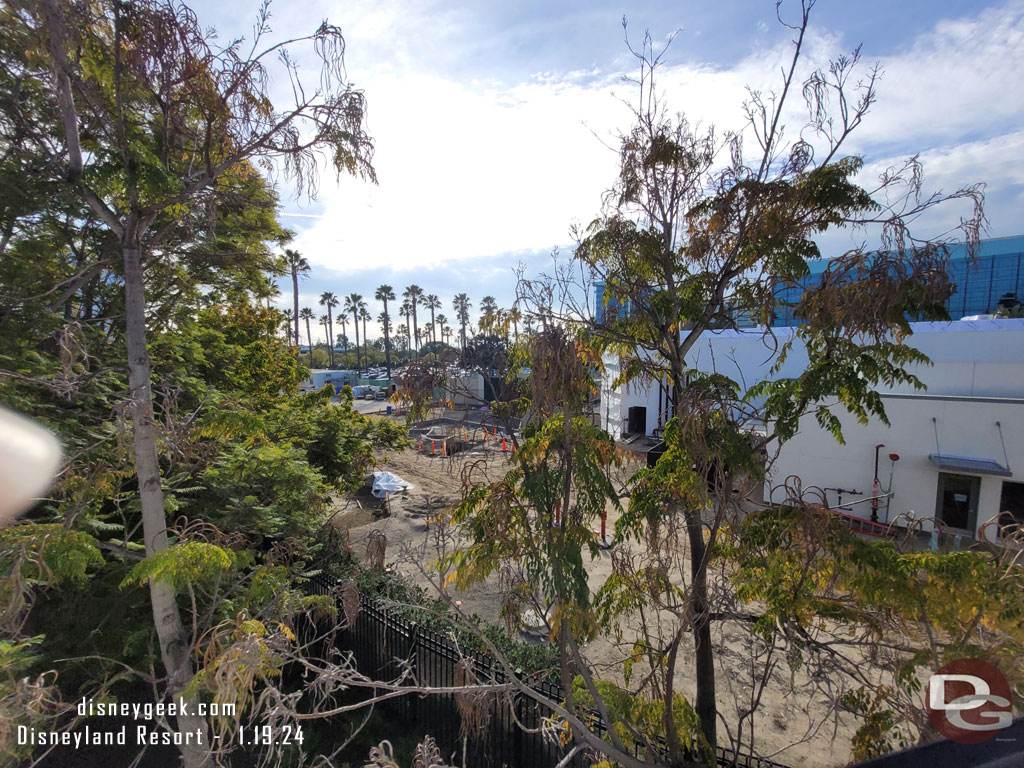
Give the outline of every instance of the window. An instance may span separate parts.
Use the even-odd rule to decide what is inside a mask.
[[[938,485],[936,515],[947,527],[969,531],[973,535],[977,525],[977,510],[980,485],[980,478],[976,476],[940,472],[938,476]]]
[[[1003,481],[999,509],[1001,516],[999,522],[1001,526],[1015,524],[1024,524],[1024,483],[1019,482]]]

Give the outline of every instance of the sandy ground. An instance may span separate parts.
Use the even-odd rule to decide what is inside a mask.
[[[387,537],[386,562],[413,582],[434,591],[436,579],[428,570],[439,554],[458,545],[457,537],[442,534],[438,526],[427,526],[428,519],[459,500],[464,480],[480,481],[500,475],[504,461],[502,453],[493,449],[475,450],[447,459],[410,450],[378,456],[379,467],[393,472],[414,485],[413,489],[391,501],[391,516],[378,518],[374,513],[380,504],[366,491],[339,500],[334,525],[348,531],[353,550],[362,558],[370,531],[381,530]],[[827,768],[848,764],[850,739],[855,727],[852,718],[845,718],[837,730],[830,721],[810,738],[805,735],[810,723],[821,720],[826,713],[825,705],[793,695],[788,668],[782,663],[765,690],[755,724],[759,753],[796,768]],[[737,705],[742,707],[750,689],[745,680],[750,677],[748,635],[729,624],[722,624],[716,634],[718,669],[719,711],[728,720],[735,721]],[[464,612],[478,614],[486,620],[497,621],[500,596],[496,577],[452,598],[461,600]],[[628,652],[608,638],[598,638],[583,650],[607,678],[621,679],[622,660]],[[690,678],[693,654],[691,646],[682,648],[676,685],[691,701],[696,692]],[[611,572],[611,553],[605,550],[587,566],[592,590],[600,586]],[[725,733],[719,735],[725,744]]]

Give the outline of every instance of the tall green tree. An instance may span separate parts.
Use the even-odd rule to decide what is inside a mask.
[[[364,304],[362,295],[355,293],[351,293],[345,298],[344,311],[352,314],[356,340],[356,365],[357,369],[361,370],[360,355],[359,315],[360,310]]]
[[[423,294],[423,289],[414,283],[405,289],[403,296],[409,303],[409,310],[411,314],[412,322],[412,333],[411,338],[414,346],[412,351],[417,352],[419,347],[419,332],[417,318],[417,307],[422,300]]]
[[[519,291],[525,309],[540,320],[542,329],[568,327],[579,332],[581,347],[622,361],[614,387],[637,381],[658,383],[670,393],[665,452],[653,468],[638,470],[629,481],[629,502],[616,527],[615,542],[638,541],[636,554],[621,559],[589,608],[581,591],[574,605],[612,634],[630,629],[630,667],[635,683],[628,692],[609,681],[589,681],[596,673],[570,637],[552,631],[568,667],[581,672],[573,695],[623,727],[608,732],[614,761],[640,747],[654,765],[689,765],[696,753],[707,761],[719,742],[714,622],[746,620],[730,610],[728,584],[712,592],[709,571],[725,535],[742,518],[745,491],[765,478],[765,451],[791,437],[806,414],[841,439],[838,421],[829,409],[835,401],[862,419],[886,416],[874,387],[921,384],[906,367],[925,361],[906,341],[911,317],[940,318],[949,291],[943,243],[909,235],[909,224],[940,201],[963,200],[968,206],[962,236],[973,245],[983,220],[980,187],[968,187],[948,195],[922,195],[920,167],[915,158],[886,176],[870,193],[855,182],[864,161],[843,155],[841,148],[874,103],[877,69],[858,80],[859,53],[841,57],[800,84],[796,75],[813,2],[805,2],[794,25],[794,49],[776,97],[752,92],[746,108],[754,150],[736,134],[721,138],[668,111],[658,97],[653,78],[662,58],[649,36],[635,53],[641,64],[633,126],[620,140],[620,171],[603,214],[583,232],[572,263],[551,280],[521,281]],[[768,328],[782,285],[797,285],[809,273],[808,260],[820,257],[814,238],[832,227],[880,224],[881,248],[852,251],[830,262],[820,286],[804,291],[794,309],[803,322],[794,341],[773,347],[767,330],[766,345],[778,366],[798,343],[804,345],[811,363],[797,376],[747,383],[692,368],[687,357],[706,330],[735,326],[737,307]],[[457,567],[473,578],[506,554],[507,538],[493,531],[539,503],[524,478],[524,487],[472,488],[458,514],[474,533],[468,555]],[[603,282],[605,302],[629,309],[596,326],[582,307],[555,308],[550,297],[593,296],[593,281]],[[787,142],[781,119],[792,92],[803,92],[809,108],[807,125]],[[556,582],[565,572],[559,565],[535,555],[527,584]],[[692,704],[676,687],[686,658],[692,658],[696,696]],[[498,308],[488,296],[481,303],[481,328],[491,327]],[[587,549],[578,541],[559,557],[575,562]],[[734,747],[749,735],[741,729]]]
[[[436,343],[435,322],[435,310],[439,309],[443,306],[438,296],[434,294],[428,294],[421,299],[421,303],[424,308],[430,310],[431,316],[431,321],[430,340]]]
[[[411,353],[412,349],[412,315],[413,311],[411,303],[406,297],[399,308],[399,315],[405,319],[406,323],[406,330],[405,337],[407,344],[407,348]]]
[[[314,313],[311,308],[305,307],[300,312],[299,317],[305,322],[307,333],[307,344],[311,355],[313,348],[310,329],[310,321],[314,319]]]
[[[982,218],[980,189],[972,186],[948,196],[920,197],[920,170],[915,159],[883,180],[884,191],[868,192],[854,181],[863,160],[842,155],[841,148],[874,103],[877,69],[855,81],[858,52],[811,74],[801,89],[796,74],[813,3],[806,2],[793,26],[794,50],[776,98],[768,99],[754,91],[745,106],[756,148],[750,155],[737,135],[720,140],[712,130],[698,131],[682,116],[671,116],[657,97],[653,78],[661,59],[648,36],[638,54],[641,69],[634,127],[620,139],[620,169],[607,212],[589,226],[574,256],[588,274],[605,284],[605,302],[631,308],[590,329],[605,352],[622,357],[617,386],[639,378],[659,382],[668,389],[671,420],[665,432],[667,450],[656,466],[633,476],[631,502],[616,531],[619,541],[652,532],[645,557],[606,586],[602,597],[607,619],[647,598],[668,623],[636,640],[648,651],[653,687],[659,694],[671,763],[683,761],[683,736],[674,725],[678,711],[674,680],[684,639],[689,634],[694,657],[695,705],[701,737],[712,748],[718,743],[715,664],[708,568],[723,527],[741,514],[732,492],[737,476],[764,477],[761,451],[794,435],[801,414],[810,412],[839,438],[838,421],[826,404],[831,397],[864,420],[870,413],[884,419],[882,403],[872,387],[896,382],[920,385],[904,367],[923,358],[903,342],[910,333],[907,317],[939,317],[950,287],[944,276],[942,244],[908,237],[908,223],[943,199],[962,198],[972,205],[963,235],[975,243]],[[813,238],[829,227],[883,221],[881,251],[854,250],[831,262],[819,287],[806,291],[794,309],[804,323],[796,332],[812,362],[800,376],[756,383],[748,388],[720,373],[704,374],[689,367],[688,354],[707,329],[734,325],[737,306],[767,327],[777,303],[777,286],[796,284],[810,272],[806,261],[821,256]],[[644,580],[658,561],[686,549],[688,570],[684,592],[664,592]],[[795,90],[805,93],[810,115],[800,138],[786,143],[780,118]],[[753,432],[754,421],[770,425],[766,435]],[[794,343],[779,345],[779,363]]]
[[[330,367],[334,367],[333,315],[332,314],[333,309],[339,305],[339,301],[333,292],[326,291],[321,294],[319,304],[327,309],[327,320],[325,327],[327,338],[329,361]]]
[[[479,328],[481,332],[489,333],[493,332],[496,322],[498,307],[496,300],[491,296],[486,296],[481,300],[480,309]]]
[[[347,352],[349,348],[349,343],[347,335],[347,321],[348,323],[347,315],[343,312],[337,318],[336,322],[340,324],[342,328],[342,333],[340,341],[343,349]]]
[[[330,318],[325,314],[319,317],[319,324],[324,328],[325,336],[325,343],[328,348],[328,353],[331,346]],[[328,356],[328,364],[329,366],[333,365],[329,353]]]
[[[362,322],[363,334],[363,345],[365,355],[368,359],[369,347],[366,326],[366,322],[372,319],[365,301],[360,302],[359,317]],[[366,365],[368,365],[368,361],[366,361]]]
[[[452,305],[460,325],[460,347],[464,355],[465,352],[467,339],[467,326],[469,322],[469,311],[472,305],[468,295],[464,293],[459,293],[453,299]]]
[[[391,376],[390,334],[391,320],[388,311],[388,301],[393,301],[396,297],[393,288],[389,285],[383,284],[376,289],[375,298],[383,303],[383,309],[380,321],[384,335],[385,353],[385,357],[387,372],[387,377],[390,382]]]
[[[437,314],[437,321],[442,343],[447,344],[450,328],[449,330],[447,317],[443,314]]]
[[[297,251],[287,248],[284,253],[285,261],[291,275],[292,282],[294,307],[293,311],[294,327],[294,345],[299,346],[299,321],[300,317],[298,279],[310,273],[310,266],[307,260]]]
[[[124,278],[124,317],[136,470],[147,554],[155,556],[169,549],[158,449],[159,429],[155,420],[146,327],[146,269],[160,260],[162,242],[195,211],[207,213],[207,236],[216,236],[216,200],[251,171],[250,160],[278,161],[300,181],[315,173],[314,155],[325,148],[333,157],[337,169],[372,177],[371,144],[362,127],[362,94],[339,77],[342,48],[341,31],[326,24],[295,44],[310,43],[323,67],[320,87],[306,92],[296,88],[297,103],[277,111],[264,90],[268,81],[265,63],[277,50],[261,51],[258,45],[267,28],[265,11],[257,22],[253,54],[242,57],[237,46],[214,48],[188,8],[159,2],[64,5],[55,0],[45,0],[7,19],[32,47],[6,65],[49,91],[52,121],[22,127],[36,146],[46,147],[46,163],[39,171],[66,182],[118,242]],[[193,676],[189,644],[171,586],[162,577],[147,580],[170,693],[183,694]],[[181,748],[186,765],[203,765],[207,757],[193,747]],[[56,135],[40,135],[56,120],[61,131]],[[286,76],[297,77],[295,67],[285,58]],[[182,727],[203,726],[185,715]],[[22,122],[25,116],[9,109],[11,119]]]
[[[514,342],[518,343],[519,339],[518,334],[518,325],[520,320],[522,320],[522,314],[517,306],[513,306],[508,312],[506,316],[506,322],[512,324],[514,332]]]
[[[297,320],[292,310],[289,308],[282,311],[283,329],[288,340],[291,344],[293,327],[297,324]]]

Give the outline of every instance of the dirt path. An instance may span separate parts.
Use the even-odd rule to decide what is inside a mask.
[[[366,490],[340,501],[334,523],[340,529],[347,529],[354,552],[363,558],[370,531],[381,530],[387,538],[386,564],[435,595],[439,576],[430,569],[439,556],[461,545],[457,532],[446,531],[429,520],[460,500],[463,483],[498,479],[507,467],[500,449],[473,450],[444,458],[414,449],[378,456],[378,467],[395,473],[415,487],[391,500],[391,516],[376,517],[379,502]],[[788,669],[783,663],[763,695],[761,707],[755,721],[759,752],[768,755],[806,738],[773,758],[794,768],[828,768],[847,764],[854,722],[848,717],[835,732],[831,722],[809,738],[804,735],[810,724],[826,715],[825,703],[804,701],[792,695]],[[736,708],[749,696],[749,634],[729,625],[721,625],[716,633],[720,713],[734,721]],[[462,601],[462,610],[497,623],[501,599],[496,576],[462,593],[451,591],[450,598]],[[606,678],[621,680],[622,663],[628,651],[603,636],[585,647],[584,653]],[[605,550],[587,565],[591,590],[596,590],[612,572],[611,551]],[[692,699],[696,690],[690,678],[692,647],[683,647],[676,684],[680,691]],[[609,531],[613,530],[614,519],[608,520]]]

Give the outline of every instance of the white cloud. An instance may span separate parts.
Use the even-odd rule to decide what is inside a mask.
[[[885,72],[879,90],[879,102],[857,137],[860,143],[894,143],[930,146],[932,142],[954,140],[966,135],[1004,130],[1006,126],[1020,124],[1024,108],[1024,92],[1021,88],[1021,73],[1024,69],[1024,2],[1011,2],[1004,5],[983,10],[977,16],[938,22],[931,32],[914,40],[904,53],[882,60]]]
[[[629,110],[618,98],[634,99],[636,87],[621,82],[623,59],[596,62],[584,55],[564,73],[543,69],[517,82],[503,83],[489,77],[458,79],[448,74],[454,61],[486,52],[486,40],[462,40],[469,23],[455,13],[390,1],[345,15],[349,71],[368,95],[370,131],[377,143],[376,166],[381,185],[375,188],[351,179],[324,180],[315,212],[323,218],[294,218],[287,223],[301,230],[295,244],[319,271],[356,282],[375,270],[390,269],[389,282],[429,280],[413,271],[428,270],[447,279],[456,270],[506,269],[506,253],[543,251],[568,242],[571,223],[588,221],[599,212],[601,194],[616,176],[615,132],[629,125]],[[952,189],[978,181],[987,182],[993,235],[1024,230],[1017,222],[1024,179],[1024,134],[1014,131],[1024,114],[1019,78],[1024,66],[1024,3],[1015,1],[961,19],[937,22],[931,31],[907,43],[905,51],[881,60],[885,75],[879,86],[879,100],[846,149],[866,156],[865,180],[904,153],[922,152],[930,188]],[[780,86],[780,68],[791,50],[787,35],[775,35],[776,45],[757,49],[728,68],[695,61],[663,67],[659,82],[669,108],[687,113],[692,122],[734,129],[743,126],[742,106],[747,85],[767,91]],[[841,33],[825,29],[808,34],[802,71],[807,72],[845,50]],[[795,92],[785,117],[793,139],[802,123],[803,101]],[[948,206],[942,216],[924,222],[941,232],[953,225],[966,211]],[[864,46],[865,73],[874,60],[869,39]],[[461,289],[456,285],[435,286],[444,297]],[[667,61],[683,60],[687,51],[673,50]],[[315,11],[333,17],[322,0]],[[495,296],[509,287],[496,284]]]

